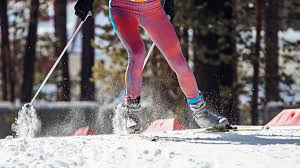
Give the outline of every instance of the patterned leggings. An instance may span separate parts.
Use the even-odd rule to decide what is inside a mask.
[[[187,98],[191,98],[193,102],[198,102],[201,98],[194,75],[183,55],[181,49],[180,44],[175,31],[172,25],[168,19],[162,7],[160,0],[148,0],[144,2],[133,2],[129,0],[110,0],[110,18],[114,28],[118,36],[126,49],[128,53],[128,64],[125,78],[127,96],[133,99],[139,97],[142,86],[142,71],[146,53],[145,45],[140,36],[139,27],[143,28],[151,38],[163,55],[172,69],[176,74],[181,89]]]

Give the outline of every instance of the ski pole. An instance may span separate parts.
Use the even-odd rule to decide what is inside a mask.
[[[153,42],[148,53],[146,57],[143,65],[143,70],[145,66],[153,51],[155,47],[155,43]]]
[[[65,47],[56,61],[45,78],[41,85],[32,99],[30,103],[31,106],[34,102],[39,93],[40,93],[41,89],[42,89],[49,78],[60,61],[64,54],[67,50],[72,42],[75,38],[77,34],[78,34],[82,27],[82,26],[86,20],[87,20],[89,16],[92,16],[92,12],[90,10],[87,15],[83,21],[81,21],[81,22],[74,33],[73,34],[71,38]]]

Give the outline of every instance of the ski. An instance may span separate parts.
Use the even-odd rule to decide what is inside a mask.
[[[249,131],[260,131],[262,130],[255,129],[251,130],[253,129],[247,129],[239,128],[225,129],[217,129],[210,128],[206,129],[202,132],[234,132]]]
[[[192,132],[199,133],[226,133],[235,132],[260,131],[266,130],[270,129],[268,127],[258,126],[232,126],[229,128],[223,129],[207,128],[193,129],[189,130]],[[158,133],[149,134],[145,134],[141,133],[133,134],[131,135],[135,135],[142,139],[151,141],[156,142],[161,140],[174,141],[174,142],[183,140],[182,139],[182,138],[170,136],[163,136],[161,133],[157,132]],[[185,130],[182,130],[178,131],[169,131],[171,132],[175,132],[179,133]]]

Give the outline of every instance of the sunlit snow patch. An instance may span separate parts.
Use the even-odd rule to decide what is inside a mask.
[[[12,131],[14,131],[15,132],[17,137],[28,138],[36,137],[40,132],[41,130],[41,122],[34,108],[31,104],[25,104],[22,108],[18,113],[18,118],[16,118],[15,123],[13,123],[12,127]]]

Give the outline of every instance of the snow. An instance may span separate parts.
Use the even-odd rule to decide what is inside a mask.
[[[300,32],[295,30],[291,28],[290,28],[285,31],[280,31],[279,33],[279,37],[283,39],[285,39],[292,42],[296,42],[300,40]]]
[[[34,137],[39,133],[40,133],[42,123],[41,122],[34,108],[31,104],[25,104],[19,112],[18,111],[18,116],[12,126],[12,131],[16,132],[16,135],[19,137]]]
[[[221,133],[204,133],[199,130],[190,130],[174,132],[157,133],[161,138],[154,142],[139,135],[102,135],[83,137],[45,137],[41,138],[17,139],[8,138],[0,140],[0,167],[91,167],[112,168],[117,167],[132,168],[136,167],[151,168],[170,167],[179,168],[223,168],[227,167],[236,168],[261,168],[270,167],[274,168],[278,167],[297,167],[300,162],[300,130],[288,129],[276,130],[253,131],[248,131]]]

